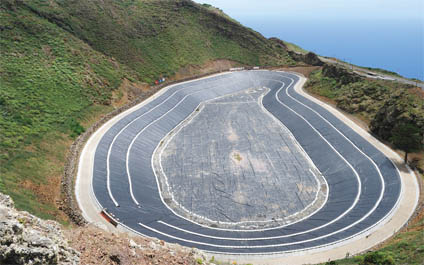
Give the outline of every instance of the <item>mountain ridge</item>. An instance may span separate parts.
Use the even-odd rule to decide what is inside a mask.
[[[209,71],[214,71],[221,63],[210,63],[224,59],[229,65],[269,65],[280,64],[293,65],[297,64],[283,47],[225,17],[220,12],[189,1],[152,0],[134,1],[129,0],[83,1],[4,0],[0,6],[1,38],[0,43],[2,52],[0,104],[2,111],[1,122],[4,133],[0,136],[1,151],[0,156],[2,178],[0,182],[0,190],[11,195],[17,207],[45,218],[53,218],[67,222],[66,216],[61,213],[59,180],[66,157],[63,142],[67,145],[96,119],[136,96],[160,78],[172,79],[184,74],[195,75],[201,72],[197,66],[208,64],[213,67]]]
[[[377,133],[379,127],[385,126],[385,135],[392,127],[387,125],[407,119],[424,129],[421,105],[408,100],[415,92],[414,100],[422,98],[422,94],[411,87],[383,81],[375,81],[364,78],[346,81],[344,73],[333,75],[323,74],[320,59],[313,55],[297,54],[291,51],[286,42],[273,38],[267,39],[257,32],[244,27],[214,7],[198,4],[188,0],[103,0],[86,1],[80,0],[65,1],[59,0],[5,0],[0,3],[0,114],[0,175],[0,192],[11,195],[17,208],[27,211],[44,219],[54,219],[71,228],[71,220],[63,211],[63,201],[60,182],[69,153],[69,148],[78,136],[103,117],[127,103],[142,95],[153,91],[152,86],[160,77],[170,81],[238,66],[282,66],[286,67],[312,65],[319,68],[310,74],[309,92],[333,98],[341,108],[358,115],[367,115],[366,119],[378,117],[373,127]],[[390,112],[390,118],[378,109],[387,100],[386,108],[393,98],[382,94],[386,91],[394,91],[399,88],[397,96],[403,100],[398,109]],[[365,98],[369,103],[353,109],[352,101],[361,101]]]

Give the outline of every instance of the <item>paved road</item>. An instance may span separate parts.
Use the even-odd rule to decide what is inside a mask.
[[[391,75],[388,75],[381,73],[376,72],[355,66],[353,66],[350,64],[323,57],[320,57],[320,61],[321,60],[327,63],[336,64],[344,66],[345,68],[352,69],[358,74],[364,77],[385,80],[394,81],[419,87],[424,90],[424,83],[419,81],[414,81],[409,79]]]
[[[170,242],[214,252],[231,253],[257,253],[286,252],[314,248],[341,242],[371,228],[391,213],[398,201],[401,189],[401,182],[397,169],[382,153],[347,126],[323,108],[294,92],[294,86],[298,79],[297,75],[265,71],[246,71],[226,74],[182,84],[169,88],[166,92],[136,111],[128,115],[117,123],[105,134],[97,147],[93,175],[93,191],[99,203],[118,218],[121,223],[137,232]],[[329,189],[328,199],[325,205],[310,217],[288,225],[260,230],[233,230],[217,229],[200,225],[177,215],[164,204],[160,195],[151,159],[155,150],[165,136],[169,132],[195,110],[201,102],[253,87],[268,87],[271,91],[264,97],[262,102],[265,108],[289,129],[323,175],[328,183]]]

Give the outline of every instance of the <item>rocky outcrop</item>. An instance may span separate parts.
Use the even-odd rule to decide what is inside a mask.
[[[188,248],[175,244],[170,244],[160,240],[124,234],[113,233],[107,232],[93,225],[88,225],[84,227],[79,227],[65,232],[65,234],[70,241],[71,246],[78,250],[81,254],[80,259],[81,264],[89,264],[93,265],[97,264],[144,265],[153,264],[162,265],[193,265],[197,264],[212,265],[205,256],[202,251],[192,248]]]
[[[67,241],[62,234],[60,225],[54,221],[44,221],[26,212],[20,212],[15,209],[13,202],[9,196],[0,193],[0,264],[57,264],[70,265],[79,263],[79,253],[69,247]]]
[[[337,80],[343,85],[356,82],[361,80],[361,78],[359,75],[351,73],[344,68],[336,66],[332,64],[325,64],[322,70],[322,74],[326,77],[333,78]]]
[[[275,42],[273,43],[283,49],[287,50],[288,49],[287,46],[284,42],[284,41],[281,40],[277,38],[273,37],[269,38],[269,40],[273,42]]]
[[[288,51],[289,55],[291,56],[293,60],[300,62],[303,62],[309,65],[316,66],[320,66],[324,65],[324,64],[315,53],[311,52],[307,52],[309,53],[305,54],[306,55],[292,51]]]
[[[105,264],[118,264],[123,265],[142,264],[193,265],[197,264],[214,265],[212,262],[208,262],[204,253],[199,250],[185,247],[175,244],[169,244],[161,240],[129,235],[125,233],[111,233],[91,224],[68,229],[64,229],[57,222],[49,220],[42,220],[26,212],[17,211],[14,207],[14,203],[9,196],[0,193],[0,264],[15,265],[25,264],[40,265],[63,265],[86,264],[96,265]]]
[[[320,66],[324,65],[324,64],[315,53],[309,52],[304,56],[304,62],[310,65],[315,66]]]
[[[288,52],[291,58],[296,61],[299,62],[303,62],[304,60],[304,55],[300,53],[299,53],[289,50]]]

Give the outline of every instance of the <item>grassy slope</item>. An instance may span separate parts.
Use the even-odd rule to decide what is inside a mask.
[[[290,42],[284,41],[284,42],[288,49],[289,50],[302,54],[307,54],[308,52],[308,51],[295,44]]]
[[[413,120],[423,126],[424,114],[424,101],[422,95],[418,90],[414,89],[409,86],[380,80],[370,80],[362,79],[356,82],[345,82],[344,86],[339,79],[330,77],[324,75],[322,69],[312,73],[306,86],[306,89],[313,94],[319,95],[329,99],[340,108],[348,112],[353,114],[368,124],[374,121],[377,112],[390,100],[396,96],[396,101],[403,111],[399,115],[402,119],[409,120]],[[394,264],[421,264],[424,259],[424,238],[423,234],[424,224],[423,214],[412,223],[407,230],[397,235],[383,246],[377,253],[382,255],[382,257],[387,258],[386,262],[394,261]],[[362,264],[365,258],[376,254],[376,251],[371,253],[343,260],[336,261],[336,264],[344,265],[353,264]],[[419,166],[424,168],[424,162],[421,158]],[[391,263],[367,263],[370,264],[389,264]],[[398,121],[394,118],[393,122]]]
[[[60,177],[63,171],[63,165],[67,148],[73,139],[82,129],[79,122],[94,112],[106,112],[111,110],[107,105],[112,91],[120,85],[121,79],[125,77],[136,79],[136,74],[91,48],[85,43],[46,20],[35,15],[27,9],[17,7],[16,11],[1,9],[0,23],[3,27],[0,42],[1,55],[0,104],[1,115],[0,120],[1,131],[0,138],[0,156],[1,168],[0,191],[11,194],[18,208],[32,212],[43,218],[62,218],[55,204],[58,197]]]
[[[187,64],[201,64],[214,59],[226,58],[253,65],[274,64],[295,65],[284,50],[253,31],[243,28],[235,21],[227,20],[225,14],[210,7],[203,7],[184,1],[119,1],[105,0],[101,6],[98,1],[43,1],[39,0],[21,1],[24,5],[18,5],[12,0],[1,1],[0,11],[1,49],[0,66],[0,177],[0,191],[11,194],[19,209],[24,209],[44,218],[50,218],[65,222],[66,218],[58,209],[59,182],[62,174],[66,151],[74,138],[81,130],[81,124],[87,126],[99,116],[112,110],[110,103],[112,93],[116,92],[124,78],[137,82],[151,82],[160,75],[168,76]],[[409,232],[398,235],[394,241],[382,250],[393,252],[394,259],[400,263],[406,257],[411,257],[410,264],[416,264],[422,256],[422,229],[423,223],[422,218]],[[323,77],[319,71],[312,76],[316,93],[325,95],[336,100],[340,99],[350,91],[347,87],[335,92],[337,81]],[[359,110],[360,116],[369,122],[373,114]],[[341,264],[358,264],[355,260],[349,259]]]
[[[351,265],[356,264],[375,265],[389,265],[394,264],[398,265],[402,264],[415,265],[422,265],[424,258],[424,237],[423,233],[424,225],[424,219],[422,216],[417,222],[410,226],[409,226],[407,230],[398,234],[388,242],[381,247],[378,251],[370,252],[366,254],[354,257],[336,261],[336,263],[331,265]],[[363,263],[366,259],[376,255],[383,257],[383,262]]]
[[[124,78],[136,83],[145,82],[151,83],[160,76],[170,76],[182,67],[190,64],[199,65],[212,60],[224,58],[252,65],[275,64],[295,64],[283,49],[254,31],[244,28],[237,22],[230,20],[221,12],[186,1],[156,1],[149,0],[137,1],[99,0],[95,1],[75,0],[71,1],[37,0],[4,0],[0,6],[1,54],[0,63],[0,191],[12,196],[18,208],[29,211],[43,218],[50,218],[66,222],[66,217],[59,211],[60,182],[67,151],[74,138],[87,126],[103,114],[111,111],[112,94],[119,95],[118,90]]]
[[[312,73],[306,87],[310,92],[330,99],[336,102],[337,107],[348,112],[358,116],[371,125],[371,129],[378,125],[377,115],[382,108],[388,103],[395,104],[398,108],[396,115],[391,117],[393,120],[393,125],[398,122],[406,121],[411,122],[424,130],[424,93],[418,88],[412,86],[389,81],[365,79],[356,75],[352,75],[346,71],[335,74],[340,76],[335,78],[334,74],[325,74],[325,69],[319,70]],[[374,131],[384,140],[388,140],[390,133]],[[335,72],[333,70],[328,72]],[[330,67],[334,69],[338,68]]]
[[[137,1],[125,0],[85,1],[81,0],[69,1],[58,1],[54,4],[40,4],[47,1],[35,0],[26,2],[34,11],[47,18],[54,21],[64,29],[72,33],[88,43],[96,50],[114,57],[120,62],[129,66],[137,72],[141,79],[150,83],[160,75],[168,76],[187,64],[201,64],[209,60],[225,58],[251,65],[278,64],[293,63],[286,52],[259,34],[242,26],[233,20],[228,19],[226,15],[211,8],[196,4],[190,1],[148,0]]]
[[[351,74],[346,74],[344,82],[339,78],[330,77],[325,75],[321,69],[312,73],[305,88],[312,93],[330,99],[335,103],[337,107],[349,113],[353,114],[365,122],[370,126],[371,131],[383,140],[388,142],[390,138],[392,129],[398,124],[404,122],[409,122],[424,130],[424,93],[420,88],[416,88],[412,86],[389,81],[359,78],[356,82],[346,80]],[[424,150],[410,155],[410,160],[412,164],[418,168],[420,172],[424,172]]]

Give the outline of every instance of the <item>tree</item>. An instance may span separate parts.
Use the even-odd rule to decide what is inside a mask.
[[[422,134],[423,132],[417,127],[413,124],[409,123],[403,123],[395,127],[392,131],[392,135],[390,138],[390,142],[394,144],[398,148],[405,152],[405,156],[404,158],[406,164],[407,162],[408,153],[421,150],[422,148],[422,142],[423,138]]]

